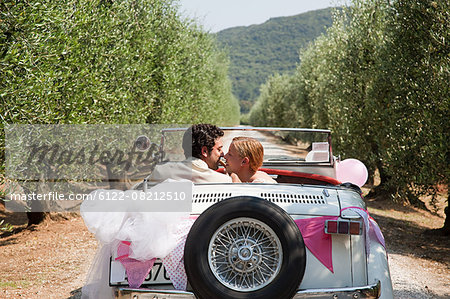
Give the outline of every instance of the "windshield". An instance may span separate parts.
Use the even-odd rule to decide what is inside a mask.
[[[260,141],[264,148],[264,166],[268,166],[276,164],[316,164],[331,163],[332,159],[330,130],[298,129],[264,128],[242,127],[234,127],[232,128],[222,128],[225,133],[223,140],[223,152],[227,153],[233,138],[240,136],[251,137]],[[184,133],[185,129],[168,129],[163,131],[162,148],[164,153],[163,158],[164,161],[181,161],[185,159],[182,147],[180,142]]]

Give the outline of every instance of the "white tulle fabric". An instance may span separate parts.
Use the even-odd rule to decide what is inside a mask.
[[[114,298],[112,289],[109,285],[109,266],[110,258],[116,250],[120,241],[131,241],[131,253],[129,257],[141,261],[156,258],[162,259],[170,254],[177,246],[180,240],[179,229],[180,225],[184,225],[185,221],[189,218],[189,213],[151,212],[129,212],[125,206],[122,212],[91,212],[96,209],[95,205],[101,201],[94,200],[92,201],[84,201],[80,208],[81,215],[89,231],[94,234],[99,243],[98,249],[88,274],[86,283],[82,290],[82,298]],[[110,192],[117,192],[117,190],[97,190],[90,194],[95,198],[103,194],[104,198],[109,198],[104,194]],[[133,210],[138,210],[134,205]]]

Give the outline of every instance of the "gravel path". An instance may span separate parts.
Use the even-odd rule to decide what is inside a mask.
[[[390,270],[394,291],[394,298],[403,299],[441,298],[450,298],[450,278],[448,274],[448,268],[446,272],[445,270],[447,267],[441,263],[428,261],[420,258],[403,255],[395,253],[389,253],[389,262]]]

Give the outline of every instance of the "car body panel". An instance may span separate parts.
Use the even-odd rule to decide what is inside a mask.
[[[340,216],[340,207],[337,194],[337,190],[327,188],[327,193],[323,186],[311,186],[285,185],[277,184],[274,192],[274,184],[257,184],[253,183],[243,184],[231,184],[198,184],[194,186],[193,195],[192,214],[200,214],[210,206],[219,201],[228,198],[238,196],[252,196],[264,199],[269,201],[275,203],[286,211],[289,215],[305,215],[336,216]]]
[[[368,282],[372,283],[376,281],[381,281],[381,294],[380,298],[383,299],[392,298],[393,291],[392,282],[390,276],[387,253],[384,247],[373,239],[371,239],[370,246],[370,253],[367,264],[368,270]]]

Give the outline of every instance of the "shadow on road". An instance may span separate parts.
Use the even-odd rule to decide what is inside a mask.
[[[375,211],[371,211],[371,215],[379,225],[384,235],[388,252],[394,252],[400,254],[413,256],[446,264],[448,266],[450,266],[450,238],[446,236],[433,235],[425,232],[428,228],[428,227],[420,225],[420,221],[409,221],[405,219],[398,219],[393,212],[393,216],[385,215],[381,215]],[[405,208],[409,211],[403,210],[409,214],[416,212],[418,217],[426,217],[411,209]]]

